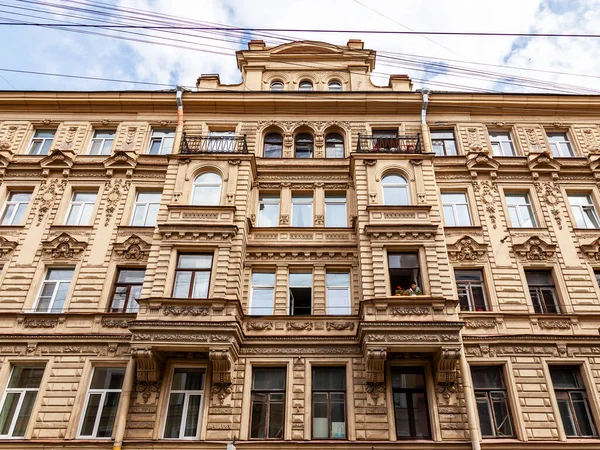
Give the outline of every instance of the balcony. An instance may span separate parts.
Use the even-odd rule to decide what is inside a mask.
[[[184,133],[181,143],[180,150],[181,154],[208,154],[212,153],[229,154],[247,154],[248,150],[246,138],[246,135],[208,136],[196,135],[191,136]]]
[[[384,153],[407,154],[422,154],[420,134],[391,137],[378,137],[362,135],[359,132],[358,136],[357,153]]]

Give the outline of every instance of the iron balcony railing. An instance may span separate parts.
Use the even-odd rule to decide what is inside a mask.
[[[359,133],[358,136],[357,152],[362,153],[390,153],[409,154],[422,153],[420,134],[394,137],[382,137],[366,136]]]
[[[248,153],[246,135],[216,136],[191,135],[184,134],[181,142],[180,153],[184,154],[205,153]]]

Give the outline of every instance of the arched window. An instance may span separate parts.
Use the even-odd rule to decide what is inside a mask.
[[[331,91],[342,91],[342,84],[340,81],[336,80],[333,80],[328,83],[328,90]]]
[[[196,177],[194,181],[191,204],[196,205],[219,205],[220,203],[222,179],[219,174],[212,172],[204,172]]]
[[[273,91],[283,91],[284,89],[284,83],[280,81],[273,81],[270,86],[270,90]]]
[[[299,83],[299,91],[313,91],[313,85],[311,81],[307,80],[304,80]]]
[[[402,176],[394,173],[390,174],[386,175],[382,178],[381,182],[383,193],[383,205],[410,205],[408,184],[406,179]]]
[[[343,139],[341,135],[337,133],[331,133],[327,135],[325,142],[326,152],[326,158],[344,158],[344,143]]]
[[[282,158],[283,138],[280,133],[270,133],[265,137],[264,144],[264,157],[269,158]]]
[[[313,158],[313,138],[311,134],[306,133],[302,133],[297,135],[295,141],[295,158]]]

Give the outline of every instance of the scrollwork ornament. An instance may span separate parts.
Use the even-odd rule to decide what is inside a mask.
[[[385,383],[383,382],[381,383],[366,383],[366,388],[365,386],[366,391],[376,403],[380,396],[380,395],[385,393]]]
[[[46,180],[45,179],[41,181],[39,190],[35,200],[35,208],[37,208],[37,226],[39,226],[47,212],[51,209],[59,195],[61,195],[66,185],[66,180],[60,180],[56,179]]]
[[[117,179],[110,181],[106,184],[105,191],[107,193],[106,198],[107,203],[106,210],[105,226],[108,226],[112,217],[118,206],[119,201],[124,194],[128,191],[131,181],[129,180]]]

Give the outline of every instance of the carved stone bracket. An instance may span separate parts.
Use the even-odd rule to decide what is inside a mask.
[[[436,364],[437,368],[436,378],[437,390],[438,392],[443,394],[444,398],[448,399],[456,389],[455,385],[457,380],[457,364],[460,357],[460,349],[456,348],[443,348],[437,358]]]
[[[211,350],[209,353],[209,359],[212,364],[212,378],[213,382],[212,393],[218,396],[221,406],[224,402],[224,399],[231,393],[233,361],[231,354],[228,350]]]
[[[587,258],[591,261],[600,261],[600,238],[591,240],[586,240],[589,242],[584,242],[585,239],[580,239],[580,249]]]
[[[67,233],[64,232],[50,240],[42,242],[43,251],[45,257],[53,259],[72,259],[81,257],[84,249],[87,247],[87,243],[76,239]]]
[[[377,400],[382,393],[385,392],[385,384],[384,380],[385,370],[385,362],[387,358],[387,352],[385,348],[367,348],[365,352],[366,378],[366,389],[373,399],[373,400]]]
[[[137,366],[137,379],[138,383],[158,383],[161,378],[163,363],[162,357],[154,350],[148,348],[146,349],[132,349],[132,358],[136,360]]]

